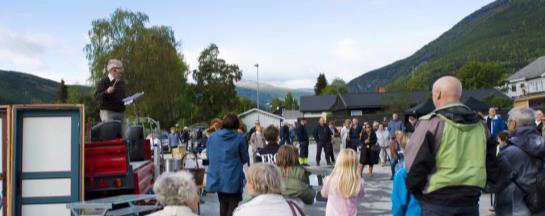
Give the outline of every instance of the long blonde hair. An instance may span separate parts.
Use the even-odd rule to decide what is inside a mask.
[[[358,167],[357,154],[354,150],[348,148],[343,150],[340,152],[334,168],[329,178],[338,178],[338,190],[344,198],[349,198],[354,197],[358,195],[361,189],[361,175],[358,173],[357,168]]]

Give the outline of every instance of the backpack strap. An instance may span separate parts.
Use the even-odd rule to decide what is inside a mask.
[[[301,208],[295,203],[291,200],[286,199],[286,201],[288,204],[292,212],[292,215],[295,216],[305,216],[305,215]]]

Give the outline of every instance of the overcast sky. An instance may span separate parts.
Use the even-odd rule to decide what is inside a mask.
[[[238,64],[244,72],[243,80],[255,82],[256,76],[254,64],[260,63],[260,81],[279,86],[293,88],[312,88],[318,74],[323,72],[329,80],[338,77],[348,81],[370,70],[378,68],[408,56],[450,28],[464,17],[493,1],[489,0],[294,0],[234,0],[214,1],[210,0],[166,1],[108,1],[104,0],[82,1],[12,1],[0,3],[0,69],[26,72],[59,81],[61,77],[71,84],[85,84],[89,76],[88,62],[82,49],[88,41],[87,33],[91,26],[91,20],[108,17],[117,7],[146,13],[150,18],[150,24],[171,26],[182,45],[180,49],[192,69],[196,68],[198,53],[211,43],[216,43],[220,49],[220,55],[230,63]]]

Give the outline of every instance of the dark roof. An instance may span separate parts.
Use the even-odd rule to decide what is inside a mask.
[[[478,100],[473,97],[469,97],[465,99],[467,100],[463,100],[463,103],[467,106],[472,110],[481,110],[479,111],[488,110],[490,107],[490,105],[480,100]]]
[[[405,110],[405,115],[412,115],[421,116],[427,114],[431,112],[435,109],[432,99],[427,99],[427,100],[421,103],[414,107]],[[462,99],[462,103],[469,107],[472,110],[477,110],[481,111],[489,109],[491,107],[488,104],[471,96],[468,96],[464,98],[466,99]]]
[[[387,93],[348,93],[340,95],[346,109],[369,108],[380,108],[390,104],[395,101],[399,100],[405,97],[411,97],[411,102],[413,105],[419,103],[427,98],[429,94],[428,92],[414,92],[410,93],[396,92],[391,92]]]
[[[336,96],[302,96],[300,99],[300,112],[312,112],[333,111],[334,105],[336,110],[343,109],[381,108],[386,107],[394,102],[402,99],[405,97],[410,97],[412,106],[424,103],[431,95],[431,93],[427,91],[421,91],[417,92],[398,92],[378,93],[374,92],[362,93],[347,93]],[[464,90],[461,100],[464,101],[468,100],[469,98],[473,98],[481,102],[487,97],[491,95],[502,98],[509,99],[509,97],[495,89],[474,89],[470,90]],[[336,103],[340,105],[335,106]]]
[[[331,110],[337,99],[337,96],[333,95],[329,96],[301,96],[300,99],[300,109],[298,109],[302,112],[320,112],[327,111]]]
[[[515,73],[508,78],[508,80],[527,79],[531,79],[536,77],[540,77],[541,75],[545,73],[545,56],[542,56]]]
[[[412,108],[405,110],[405,115],[415,115],[420,116],[429,113],[435,109],[432,99],[427,99],[427,100],[423,102]]]

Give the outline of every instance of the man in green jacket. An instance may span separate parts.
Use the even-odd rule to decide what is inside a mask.
[[[406,149],[405,156],[405,161],[408,173],[407,182],[408,189],[420,202],[423,215],[479,215],[478,203],[481,193],[488,181],[493,181],[497,172],[497,167],[495,159],[496,146],[478,115],[460,102],[460,98],[462,94],[462,84],[456,77],[446,76],[439,79],[433,84],[432,97],[436,110],[420,119]]]

